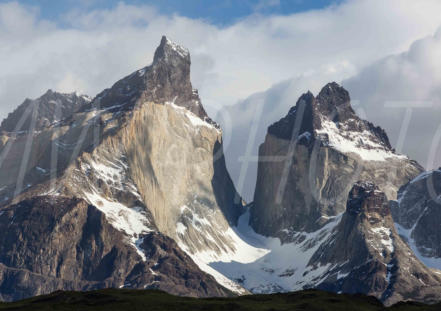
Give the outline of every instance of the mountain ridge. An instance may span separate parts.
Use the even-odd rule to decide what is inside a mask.
[[[437,274],[423,265],[401,238],[394,227],[396,206],[389,208],[388,201],[403,195],[404,190],[397,190],[423,172],[420,165],[393,150],[384,130],[357,116],[351,105],[349,93],[335,82],[325,85],[316,97],[309,92],[301,96],[285,117],[270,126],[261,147],[255,201],[245,206],[231,179],[225,164],[222,130],[205,112],[198,94],[190,82],[191,59],[188,51],[163,36],[151,64],[121,79],[89,101],[51,123],[45,123],[36,130],[12,135],[2,133],[0,142],[0,226],[9,236],[0,247],[0,293],[4,300],[15,300],[59,289],[86,290],[108,287],[157,288],[181,295],[206,297],[236,294],[284,292],[316,287],[338,292],[356,291],[371,294],[387,304],[406,299],[434,302],[441,279]],[[20,284],[19,289],[11,291],[11,284]],[[411,292],[410,286],[416,286],[421,293]],[[35,231],[46,243],[34,238]]]
[[[38,131],[45,127],[48,127],[67,118],[79,110],[92,100],[86,95],[80,95],[76,92],[70,93],[60,93],[49,90],[36,100],[27,99],[5,118],[2,121],[0,127],[0,132],[10,132],[8,133],[26,132],[33,130]]]

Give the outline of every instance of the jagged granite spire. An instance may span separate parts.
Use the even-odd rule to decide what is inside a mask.
[[[341,122],[356,117],[355,113],[351,106],[349,92],[335,82],[331,82],[324,86],[316,98],[316,103],[317,109],[323,114],[330,118],[334,121]]]
[[[382,128],[374,125],[370,122],[360,119],[354,111],[351,105],[348,91],[335,82],[331,82],[324,86],[316,97],[309,91],[301,96],[294,107],[292,107],[286,116],[269,127],[268,132],[282,139],[291,139],[294,131],[296,121],[300,123],[300,133],[309,132],[315,137],[324,131],[326,132],[328,126],[343,128],[349,131],[361,133],[365,132],[370,133],[370,139],[375,143],[376,147],[389,151],[392,149],[388,136]],[[321,137],[325,140],[329,139],[329,135]],[[301,110],[299,106],[304,106]]]
[[[156,64],[160,62],[170,63],[174,63],[179,64],[183,62],[190,64],[190,55],[189,50],[175,43],[170,40],[164,35],[161,40],[160,44],[156,50],[154,56],[153,64]]]
[[[137,105],[141,105],[147,102],[153,102],[159,104],[163,104],[169,102],[186,108],[204,120],[214,124],[214,123],[207,115],[201,103],[197,90],[193,89],[191,82],[190,75],[191,60],[189,51],[185,48],[171,41],[167,37],[163,36],[160,43],[155,52],[152,64],[137,71],[115,83],[111,88],[105,90],[97,96],[89,108],[107,108],[111,107],[115,109],[126,110],[130,110]]]
[[[190,54],[187,49],[169,40],[167,37],[163,36],[159,45],[155,52],[152,66],[145,68],[145,74],[144,74],[147,90],[151,94],[146,94],[147,97],[158,103],[168,101],[187,108],[198,115],[203,117],[207,116],[204,111],[202,116],[200,108],[200,100],[197,92],[193,90],[190,77],[190,69],[191,63]],[[154,86],[153,90],[150,86]]]
[[[290,109],[287,115],[277,122],[268,127],[268,133],[276,136],[280,138],[290,140],[294,132],[294,129],[296,122],[299,123],[298,132],[301,133],[308,132],[312,133],[314,129],[314,115],[313,111],[314,103],[315,99],[313,94],[309,91],[299,98],[295,106]],[[302,115],[298,117],[300,113]]]

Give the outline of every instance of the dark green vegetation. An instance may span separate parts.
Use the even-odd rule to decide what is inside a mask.
[[[189,310],[193,311],[202,310],[210,311],[223,310],[227,311],[232,310],[268,311],[285,310],[321,310],[367,310],[441,310],[441,304],[431,306],[415,303],[401,303],[392,307],[386,308],[375,298],[362,295],[341,295],[315,290],[308,290],[286,294],[256,295],[245,296],[234,298],[217,298],[201,299],[178,297],[160,291],[144,290],[127,290],[108,289],[90,292],[56,292],[52,294],[33,298],[13,303],[0,303],[0,310],[128,310],[132,311],[141,310],[153,311],[157,310],[166,311],[171,310],[182,311]]]

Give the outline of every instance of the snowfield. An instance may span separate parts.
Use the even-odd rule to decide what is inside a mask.
[[[366,161],[386,161],[390,158],[395,158],[406,159],[407,157],[403,155],[398,155],[388,150],[383,146],[375,142],[370,132],[366,131],[362,132],[363,133],[349,131],[342,128],[338,128],[334,122],[333,122],[324,118],[321,121],[322,125],[322,129],[316,131],[317,134],[328,134],[329,146],[330,146],[345,154],[349,153],[356,154],[362,159]]]
[[[341,219],[341,215],[335,217],[326,225],[318,231],[311,233],[296,233],[297,237],[304,236],[303,242],[282,244],[278,238],[265,237],[256,233],[249,225],[249,211],[239,218],[238,227],[230,228],[226,233],[234,242],[236,251],[228,253],[217,254],[210,251],[192,253],[181,241],[178,245],[188,253],[202,270],[212,275],[221,284],[231,290],[241,294],[245,293],[244,288],[253,293],[263,293],[284,292],[297,290],[311,284],[319,284],[321,277],[325,276],[327,271],[333,268],[329,265],[314,268],[308,265],[309,260],[322,243],[328,238]]]

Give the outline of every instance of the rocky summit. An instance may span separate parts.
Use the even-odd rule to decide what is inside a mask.
[[[48,92],[36,100],[27,100],[4,120],[0,128],[0,229],[4,234],[0,235],[0,300],[12,301],[60,290],[81,291],[107,288],[158,289],[180,296],[205,297],[286,292],[317,288],[338,293],[368,294],[388,305],[404,300],[430,303],[441,300],[440,239],[437,228],[439,216],[440,171],[424,172],[419,164],[394,151],[384,130],[359,117],[351,105],[349,93],[336,83],[328,83],[316,96],[306,92],[283,118],[271,125],[259,150],[259,164],[254,202],[246,204],[236,190],[225,165],[222,131],[219,125],[208,116],[190,79],[191,59],[187,49],[163,36],[150,64],[124,77],[92,99],[82,95]]]
[[[331,218],[345,211],[347,194],[356,180],[373,180],[389,199],[396,199],[398,189],[419,174],[423,169],[419,164],[402,155],[395,153],[384,130],[358,117],[351,106],[348,92],[336,83],[330,83],[325,86],[316,97],[309,92],[301,96],[297,103],[286,116],[269,127],[265,142],[259,147],[259,158],[258,175],[253,207],[251,211],[251,226],[259,233],[269,236],[276,236],[287,241],[299,231],[316,231]]]

